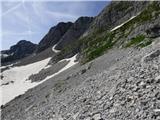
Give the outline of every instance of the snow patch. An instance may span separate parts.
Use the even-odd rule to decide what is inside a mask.
[[[41,82],[41,83],[55,76],[64,71],[78,63],[79,62],[75,62],[77,55],[78,54],[74,55],[74,56],[70,58],[64,59],[58,62],[67,61],[69,61],[69,63],[64,67],[60,70],[52,75],[48,76],[42,81]]]
[[[3,69],[8,67],[12,67],[14,65],[12,64],[4,66],[0,66],[0,69]]]
[[[5,104],[16,97],[17,96],[23,94],[29,89],[34,87],[39,84],[37,83],[31,83],[31,81],[26,81],[29,76],[37,73],[46,66],[51,58],[47,58],[47,59],[37,62],[28,65],[16,67],[9,68],[11,69],[5,71],[1,73],[4,77],[3,80],[1,80],[0,92],[2,100],[0,101],[0,105]]]
[[[0,105],[5,104],[13,99],[17,96],[25,93],[27,90],[32,88],[55,76],[71,67],[78,63],[79,62],[75,62],[77,54],[70,58],[64,59],[58,62],[67,61],[69,61],[69,63],[64,67],[60,70],[54,74],[45,78],[45,79],[39,82],[31,82],[31,80],[26,80],[30,75],[38,73],[41,70],[45,68],[50,67],[49,65],[47,66],[48,63],[51,58],[46,59],[42,61],[41,61],[31,64],[25,66],[15,67],[12,68],[3,72],[3,76],[4,76],[3,82],[9,81],[8,82],[14,81],[15,82],[7,85],[4,85],[0,86],[0,98],[2,98],[1,102],[0,100]]]
[[[56,44],[52,47],[52,51],[56,53],[60,52],[60,50],[56,50],[55,48],[57,44]]]
[[[5,57],[3,58],[10,56],[7,54],[0,54],[0,57]]]
[[[131,17],[131,18],[119,25],[110,30],[111,32],[121,27],[125,24],[139,15],[141,13],[139,13],[136,15]]]
[[[51,65],[48,65],[43,68],[46,69],[47,69],[51,67]]]

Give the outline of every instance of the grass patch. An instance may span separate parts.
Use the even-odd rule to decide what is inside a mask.
[[[140,36],[136,36],[136,37],[131,39],[126,45],[125,47],[130,47],[134,45],[136,45],[143,41],[145,38],[145,36],[143,35],[138,35]]]
[[[151,44],[153,42],[150,40],[146,40],[148,41],[145,41],[137,46],[140,47],[142,48],[147,46]]]
[[[113,45],[117,42],[115,41],[114,40],[114,34],[110,33],[104,33],[100,35],[96,38],[93,38],[91,42],[90,40],[87,44],[88,44],[88,46],[84,51],[85,56],[85,60],[83,62],[85,63],[90,61],[102,55],[109,49],[113,47]]]

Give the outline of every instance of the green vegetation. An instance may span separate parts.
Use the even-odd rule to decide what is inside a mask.
[[[151,20],[157,17],[158,17],[158,16],[160,13],[160,7],[157,3],[156,5],[156,2],[154,2],[151,4],[143,11],[137,16],[123,25],[123,26],[116,30],[115,31],[123,32],[127,30],[128,30],[132,31],[130,30],[134,29],[134,26],[137,26],[143,24],[143,23]]]
[[[85,51],[84,49],[83,54],[85,54],[85,60],[83,61],[84,63],[92,60],[103,54],[109,49],[113,47],[113,45],[117,42],[115,41],[114,40],[114,34],[110,33],[109,33],[104,32],[96,36],[92,36],[92,38],[90,35],[90,38],[84,40],[86,44],[87,45]]]
[[[77,48],[80,49],[81,53],[82,56],[83,54],[83,58],[81,62],[81,63],[85,63],[90,61],[102,55],[110,49],[114,47],[126,46],[125,47],[125,48],[134,46],[141,47],[141,48],[146,46],[152,43],[152,41],[145,36],[143,35],[139,35],[129,41],[128,42],[128,37],[133,30],[135,28],[140,25],[144,24],[149,21],[156,18],[160,13],[160,6],[154,2],[151,4],[137,16],[131,20],[129,21],[119,28],[111,32],[104,29],[103,28],[99,29],[94,28],[94,32],[84,37],[79,39],[77,43],[77,40],[76,43],[73,43],[65,48],[63,54],[68,53],[69,51],[77,49]],[[124,6],[118,6],[117,8],[118,10],[122,10],[127,9],[127,7],[128,5]]]
[[[125,47],[131,47],[132,45],[136,45],[143,41],[145,38],[145,36],[143,35],[138,35],[140,36],[136,36],[136,37],[131,39],[126,45]]]
[[[147,46],[151,44],[153,42],[150,40],[146,40],[148,41],[145,41],[138,45],[138,47],[141,47],[142,48]]]
[[[131,39],[125,46],[125,47],[129,47],[134,46],[141,47],[142,48],[147,46],[151,44],[152,42],[152,40],[151,39],[147,39],[144,35],[140,35],[136,36],[136,37]]]
[[[159,12],[160,14],[160,8],[156,3],[152,3],[142,12],[137,16],[123,25],[123,26],[112,32],[111,33],[104,30],[96,30],[96,31],[92,36],[88,36],[84,38],[83,38],[82,42],[85,49],[83,50],[84,58],[84,63],[92,60],[98,57],[103,54],[108,50],[112,48],[115,44],[120,46],[121,45],[125,45],[125,48],[126,47],[136,46],[141,48],[146,46],[152,43],[152,41],[150,40],[146,40],[145,36],[143,35],[139,35],[134,38],[131,39],[126,45],[125,44],[127,39],[126,39],[132,30],[137,26],[153,19],[158,16],[157,15]],[[121,6],[115,7],[119,10],[123,10],[128,8],[125,6]]]

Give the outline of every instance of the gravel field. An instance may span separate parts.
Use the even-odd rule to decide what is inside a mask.
[[[63,72],[39,85],[29,90],[23,95],[18,96],[13,100],[2,107],[2,120],[136,120],[160,120],[160,39],[158,38],[151,45],[147,47],[140,50],[132,48],[128,49],[114,50],[109,51],[108,53],[91,62],[81,66],[77,64]]]

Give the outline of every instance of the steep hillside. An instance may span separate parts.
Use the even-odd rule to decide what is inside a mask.
[[[160,96],[159,92],[160,74],[159,67],[160,69],[160,52],[159,48],[160,44],[160,39],[158,38],[150,45],[140,50],[134,49],[128,49],[112,50],[106,54],[91,62],[81,67],[77,65],[50,79],[38,86],[29,90],[23,95],[19,96],[15,99],[9,103],[2,107],[2,120],[10,120],[11,117],[14,120],[20,119],[27,120],[70,120],[70,119],[77,120],[101,120],[99,119],[105,120],[109,119],[110,120],[120,119],[121,120],[143,120],[141,119],[150,120],[159,120],[160,116],[159,115],[159,100]]]
[[[49,47],[50,47],[57,43],[66,32],[67,30],[74,24],[70,22],[66,23],[62,22],[60,24],[59,22],[56,26],[52,27],[49,31],[39,43],[36,51],[39,52],[40,52],[48,48]]]
[[[160,2],[148,2],[147,6],[143,8],[143,4],[142,6],[143,10],[138,12],[127,20],[115,27],[111,29],[105,30],[100,30],[97,28],[93,33],[89,34],[86,36],[81,38],[80,43],[83,47],[82,46],[81,52],[83,56],[83,58],[82,62],[84,62],[84,63],[93,59],[103,54],[108,50],[115,47],[120,48],[124,48],[133,46],[138,47],[144,47],[152,43],[152,39],[160,36],[160,10]],[[142,2],[135,2],[137,4]],[[123,19],[123,18],[124,17],[120,18]],[[113,26],[115,26],[114,23]],[[98,17],[97,20],[99,17],[98,15]],[[103,16],[102,19],[103,21]]]
[[[102,12],[98,15],[90,27],[87,32],[90,33],[95,32],[93,31],[109,30],[113,28],[127,20],[133,16],[137,15],[140,12],[148,6],[149,2],[145,1],[141,1],[137,2],[133,1],[114,1],[109,4],[109,5],[104,8]]]
[[[4,91],[2,95],[4,95],[1,108],[2,114],[2,120],[87,120],[160,120],[160,1],[112,1],[99,15],[94,18],[90,17],[81,17],[74,23],[65,23],[60,27],[54,26],[49,32],[40,42],[36,51],[31,55],[23,59],[17,64],[14,66],[10,65],[1,67],[3,71],[0,74],[2,81],[0,88]],[[21,89],[18,91],[19,85],[21,85]],[[4,96],[6,95],[10,94],[12,96]],[[62,28],[66,25],[65,29]]]
[[[60,40],[55,48],[57,49],[61,49],[67,46],[73,42],[77,42],[75,41],[87,30],[90,25],[90,24],[93,20],[93,17],[82,17],[78,18],[75,22],[70,28],[64,35]]]
[[[131,47],[131,44],[135,46],[139,43],[141,44],[136,47],[144,47],[147,45],[151,44],[152,40],[152,38],[155,38],[159,36],[159,25],[160,27],[159,18],[160,5],[159,7],[160,2],[156,1],[152,2],[141,1],[137,2],[131,1],[115,1],[110,4],[94,19],[89,28],[81,37],[74,42],[74,41],[68,46],[63,48],[59,54],[58,56],[63,58],[67,56],[71,56],[72,54],[73,53],[80,52],[80,59],[81,63],[85,63],[94,59],[99,56],[103,54],[109,49],[114,48],[112,47],[122,48]],[[54,61],[54,57],[52,60]]]

